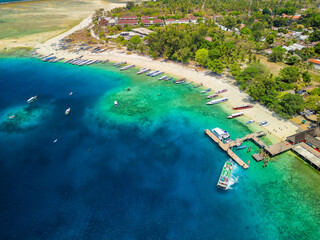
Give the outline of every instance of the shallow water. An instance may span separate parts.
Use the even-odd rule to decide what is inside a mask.
[[[136,77],[134,68],[122,73],[111,64],[99,65],[92,67],[80,67],[57,63],[45,63],[36,59],[1,58],[0,63],[1,82],[0,95],[0,195],[0,239],[258,239],[320,239],[319,225],[320,217],[319,174],[291,153],[277,157],[264,168],[262,163],[256,163],[245,150],[236,151],[244,161],[251,159],[250,168],[245,171],[238,166],[233,174],[237,181],[229,191],[220,191],[215,187],[223,164],[228,158],[203,132],[205,128],[221,127],[229,131],[233,138],[249,133],[251,129],[235,120],[226,120],[227,113],[222,107],[231,110],[226,103],[216,106],[205,106],[206,100],[199,90],[185,85],[178,85],[144,76]],[[38,100],[31,104],[26,103],[26,99],[38,94]],[[259,149],[251,143],[245,144],[254,148],[251,154]],[[72,111],[66,117],[64,112],[69,106]],[[112,104],[115,99],[120,104],[117,108]],[[16,114],[18,118],[8,119],[11,114]]]

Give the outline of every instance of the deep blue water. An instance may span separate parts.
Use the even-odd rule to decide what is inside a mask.
[[[0,239],[195,239],[257,239],[267,228],[268,234],[261,239],[277,239],[283,232],[280,227],[287,226],[286,209],[281,209],[281,196],[277,202],[281,211],[274,211],[259,207],[273,202],[272,191],[264,191],[264,186],[268,179],[280,181],[283,177],[274,170],[273,178],[265,177],[262,183],[253,174],[258,171],[257,175],[262,176],[261,165],[250,165],[251,170],[245,172],[239,168],[234,172],[241,180],[232,190],[226,192],[216,189],[216,183],[222,167],[227,158],[225,154],[203,134],[203,128],[212,126],[223,119],[215,119],[210,114],[203,116],[186,108],[179,111],[166,111],[146,125],[147,115],[137,121],[120,121],[107,119],[111,112],[100,113],[97,106],[105,96],[112,95],[133,84],[132,79],[114,71],[114,67],[110,64],[107,71],[95,68],[46,63],[36,59],[19,59],[1,58],[0,66]],[[285,193],[288,199],[292,191],[288,187],[281,189],[282,184],[276,184],[270,189]],[[164,82],[155,81],[155,90],[168,89]],[[37,94],[39,99],[30,105],[25,100]],[[248,131],[235,122],[232,131]],[[143,88],[143,81],[135,80],[136,88]],[[283,217],[281,224],[276,222],[280,212]],[[64,112],[69,106],[72,112],[66,117]],[[11,114],[16,114],[16,118],[12,120],[7,119]],[[155,95],[152,88],[145,87],[149,93]],[[179,101],[179,90],[174,95]],[[180,88],[173,85],[170,90]],[[113,100],[109,104],[112,111]],[[299,207],[305,205],[299,202]],[[305,210],[302,214],[308,216]],[[185,93],[181,93],[182,100]],[[69,96],[71,90],[74,94]],[[251,184],[254,180],[256,185]]]

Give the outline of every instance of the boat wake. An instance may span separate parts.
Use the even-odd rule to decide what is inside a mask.
[[[226,189],[228,190],[233,189],[233,185],[237,183],[238,183],[239,179],[239,176],[232,176],[229,181],[229,183]]]

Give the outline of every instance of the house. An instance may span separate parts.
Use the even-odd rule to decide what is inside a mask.
[[[172,19],[166,19],[165,21],[166,25],[168,25],[176,22],[176,20],[171,18]]]
[[[102,18],[99,23],[100,26],[105,26],[109,23],[108,22],[106,19]]]
[[[313,67],[318,70],[320,70],[320,60],[314,59],[309,59],[308,61],[313,64]]]
[[[212,38],[208,36],[206,36],[205,39],[206,40],[210,42],[212,42]]]
[[[130,19],[126,20],[124,19],[120,19],[117,23],[117,24],[122,26],[123,27],[126,25],[130,26],[134,26],[138,25],[138,24],[137,20]]]
[[[302,41],[303,41],[309,38],[309,35],[301,35],[300,37],[299,35],[299,40]]]
[[[189,19],[183,18],[181,19],[180,19],[177,21],[181,24],[189,24]]]
[[[282,48],[284,48],[287,52],[290,51],[302,50],[302,49],[306,47],[304,46],[296,43],[292,45],[287,47],[288,46],[282,46]]]
[[[192,23],[196,24],[197,22],[197,18],[192,15],[189,16],[189,21]]]
[[[148,20],[153,19],[155,18],[153,17],[147,16],[143,16],[142,15],[141,20],[146,19],[150,19]]]
[[[240,30],[246,26],[245,24],[241,23],[240,26]]]
[[[161,19],[153,19],[155,20],[151,20],[152,24],[159,24],[162,28],[164,25],[164,21]]]
[[[121,15],[120,20],[137,20],[138,17],[136,16],[122,16]]]
[[[150,20],[148,19],[141,19],[140,23],[144,25],[145,27],[149,27],[151,24]]]

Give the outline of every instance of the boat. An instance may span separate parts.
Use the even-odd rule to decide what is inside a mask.
[[[234,113],[228,116],[227,118],[230,119],[238,117],[243,115],[243,112],[238,112],[240,113]]]
[[[114,66],[119,67],[127,63],[126,61],[122,61],[124,62],[116,63],[115,62]],[[92,63],[96,63],[100,61],[98,60],[97,60]]]
[[[200,92],[205,93],[211,91],[211,88],[207,89]]]
[[[182,80],[184,79],[180,80],[174,81],[175,84],[180,84],[185,82],[187,80]]]
[[[222,93],[227,92],[227,89],[223,89],[216,92],[216,94],[218,94]]]
[[[219,96],[217,95],[219,94],[214,94],[210,95],[205,98],[210,99],[211,99]]]
[[[245,104],[247,105],[244,105],[232,108],[235,110],[239,110],[244,109],[253,108],[254,106],[250,104]]]
[[[229,184],[230,180],[232,176],[233,166],[233,162],[230,158],[224,165],[217,184],[217,187],[222,189],[227,190],[227,188]]]
[[[253,120],[248,120],[250,121],[246,122],[246,124],[250,124],[256,122]]]
[[[194,82],[192,81],[190,81],[185,84],[188,85]]]
[[[196,88],[201,87],[203,84],[201,83],[195,86],[193,87]]]
[[[161,77],[157,80],[165,80],[167,77],[167,75],[165,75]]]
[[[11,115],[7,118],[12,119],[16,117],[17,116],[13,115]]]
[[[214,100],[211,101],[206,103],[208,105],[212,105],[223,102],[228,101],[228,98],[226,97],[224,98],[222,98]]]
[[[134,65],[131,65],[127,66],[120,68],[120,71],[126,70],[132,68],[136,66]]]
[[[160,75],[164,73],[165,72],[159,72],[159,71],[151,75],[151,77],[155,77]]]
[[[70,96],[74,93],[72,92],[70,92],[69,95]]]
[[[213,134],[217,136],[221,141],[225,139],[229,139],[230,137],[229,133],[226,131],[220,128],[215,128],[211,130]]]
[[[263,121],[259,123],[260,126],[265,125],[269,122],[266,121]]]
[[[157,70],[153,71],[149,71],[151,72],[147,73],[147,76],[150,76],[155,73],[160,72]]]
[[[68,115],[69,114],[71,109],[69,107],[67,110],[66,108],[65,115]]]
[[[139,70],[140,71],[136,73],[137,75],[142,74],[151,70],[148,68],[143,68]]]
[[[170,78],[166,78],[165,81],[169,81],[173,79],[173,77],[168,77]]]
[[[237,149],[238,150],[244,149],[248,147],[245,145],[241,145],[243,146],[238,146]]]
[[[27,102],[30,103],[31,103],[37,100],[37,96],[38,95],[34,96],[28,99]]]
[[[114,101],[114,102],[115,107],[119,106],[118,105],[117,101]]]

